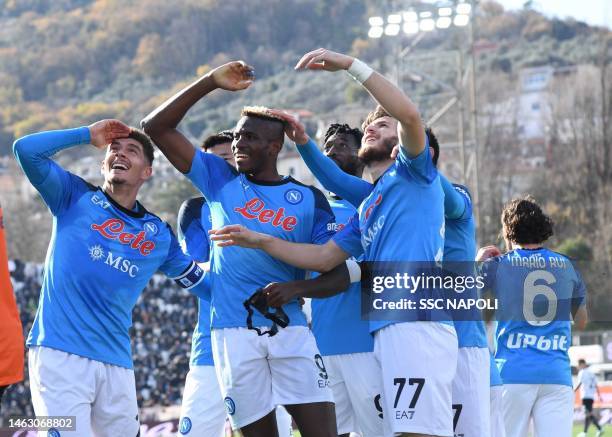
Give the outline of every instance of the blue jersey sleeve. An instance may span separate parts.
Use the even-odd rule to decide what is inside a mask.
[[[15,141],[13,145],[13,152],[25,175],[42,197],[53,215],[59,215],[69,207],[81,194],[89,189],[87,183],[80,178],[66,171],[49,158],[59,151],[80,144],[88,144],[90,140],[90,133],[87,127],[73,129],[43,132],[25,136]]]
[[[469,218],[471,214],[471,201],[468,193],[463,187],[452,184],[440,173],[440,181],[444,192],[445,198],[444,202],[445,218],[450,219],[462,219]]]
[[[233,168],[224,160],[210,153],[206,153],[200,150],[196,150],[190,171],[186,175],[208,200],[216,199],[217,194],[223,186],[237,175],[237,171]]]
[[[311,239],[312,244],[325,244],[334,234],[335,216],[325,196],[317,189],[313,187],[310,187],[313,193],[314,199],[314,205],[315,209]]]
[[[305,145],[297,145],[298,152],[310,170],[323,186],[327,190],[345,199],[357,208],[361,203],[370,193],[373,187],[371,183],[342,171],[334,161],[323,154],[311,139]]]
[[[404,176],[408,175],[413,179],[426,184],[431,184],[436,178],[438,174],[437,170],[432,161],[429,146],[428,138],[426,135],[426,142],[424,150],[420,154],[415,157],[409,157],[404,147],[399,147],[400,151],[396,159],[396,161],[398,168],[398,173]]]
[[[572,301],[574,306],[579,307],[586,304],[586,287],[584,282],[579,272],[575,269],[574,269],[576,276],[574,288],[572,297]]]
[[[204,197],[200,197],[187,200],[180,207],[177,220],[178,226],[178,238],[182,251],[187,255],[198,262],[206,262],[209,258],[210,245],[208,233],[208,229],[205,229],[203,223],[208,221],[208,217],[202,217],[203,209],[208,210]]]
[[[357,258],[359,258],[364,252],[361,240],[361,234],[359,230],[359,216],[357,212],[355,215],[349,219],[345,226],[334,235],[333,240],[342,250]]]
[[[201,298],[210,300],[210,290],[205,286],[204,279],[204,271],[189,257],[182,252],[177,239],[169,226],[167,226],[171,236],[171,241],[167,256],[164,262],[158,269],[173,280],[182,288]]]

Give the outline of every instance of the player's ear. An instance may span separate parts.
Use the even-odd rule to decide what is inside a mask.
[[[145,181],[151,178],[153,169],[151,165],[148,165],[143,171],[142,176]]]
[[[104,166],[105,162],[103,159],[101,162],[100,172],[103,176],[104,174]]]

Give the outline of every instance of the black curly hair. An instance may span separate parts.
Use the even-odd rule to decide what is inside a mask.
[[[203,141],[201,148],[206,151],[211,148],[217,145],[225,143],[231,143],[233,140],[233,132],[230,130],[224,130],[220,132],[209,136]]]
[[[502,214],[502,222],[505,228],[505,238],[515,243],[522,244],[538,244],[542,243],[552,236],[554,223],[542,210],[533,197],[527,195],[526,197],[513,199],[504,206]]]
[[[359,148],[361,144],[363,133],[360,129],[356,128],[352,128],[347,124],[332,123],[329,127],[326,132],[324,136],[324,142],[327,142],[330,137],[337,134],[344,134],[353,136],[358,147]]]

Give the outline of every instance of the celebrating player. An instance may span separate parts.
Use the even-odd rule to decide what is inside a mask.
[[[230,226],[216,231],[212,239],[221,241],[220,246],[240,245],[262,249],[277,258],[302,268],[319,271],[328,271],[351,255],[358,256],[365,254],[365,261],[433,261],[442,259],[444,227],[444,197],[437,172],[431,160],[427,136],[416,107],[400,90],[365,64],[351,57],[319,48],[303,56],[295,68],[333,71],[348,70],[371,94],[389,115],[378,117],[369,124],[359,154],[372,180],[377,182],[373,189],[368,186],[358,214],[329,242],[321,246],[294,244],[247,230],[241,226]],[[382,369],[384,419],[387,432],[443,436],[452,434],[451,389],[457,358],[457,338],[451,322],[424,322],[425,314],[414,314],[415,320],[410,322],[372,321],[369,329],[374,333],[375,353]],[[396,161],[390,158],[391,149],[400,142],[401,147]],[[293,124],[290,139],[300,142],[298,131]],[[447,404],[448,410],[439,407]]]
[[[591,372],[584,359],[579,359],[578,365],[580,370],[578,374],[578,380],[579,382],[574,391],[581,389],[581,398],[585,413],[584,430],[580,435],[586,437],[590,424],[593,423],[598,430],[596,436],[598,437],[604,432],[593,412],[593,405],[596,392],[601,401],[601,396],[597,382],[596,376]]]
[[[572,431],[573,403],[572,383],[568,351],[571,340],[570,316],[580,330],[586,323],[585,295],[586,291],[583,281],[568,258],[543,247],[543,243],[553,234],[553,222],[530,197],[511,200],[504,208],[502,215],[503,235],[509,252],[503,255],[496,247],[490,246],[480,249],[477,260],[490,259],[481,266],[486,285],[498,300],[497,322],[497,344],[496,359],[503,383],[503,401],[506,437],[524,437],[528,432],[529,420],[533,419],[536,435],[570,436]]]
[[[179,435],[224,436],[227,413],[215,372],[210,337],[210,299],[200,298],[198,302],[198,321],[193,333],[190,363],[190,369],[187,375],[184,389],[179,426]],[[208,232],[211,228],[210,207],[202,196],[185,201],[180,207],[178,217],[178,239],[184,252],[199,263],[209,262],[210,248]],[[225,160],[231,167],[235,167],[235,161],[231,149],[234,134],[230,131],[223,131],[205,138],[201,149]],[[278,431],[281,437],[292,436],[291,418],[283,407],[279,407],[276,411]]]
[[[241,429],[245,436],[273,436],[277,434],[274,413],[275,404],[285,405],[304,437],[336,435],[334,410],[326,372],[314,339],[307,327],[305,318],[296,299],[282,307],[292,324],[272,337],[260,337],[246,327],[247,312],[242,303],[260,288],[270,283],[304,278],[304,271],[277,260],[264,253],[236,248],[214,248],[211,259],[212,315],[212,343],[215,365],[232,426]],[[232,148],[237,165],[237,172],[216,156],[196,150],[176,128],[188,110],[205,95],[218,88],[233,91],[247,88],[253,81],[252,68],[241,62],[230,62],[212,71],[171,98],[142,121],[145,129],[176,168],[187,176],[203,194],[210,206],[213,225],[218,228],[230,223],[238,223],[292,241],[322,244],[331,237],[334,218],[327,200],[318,190],[278,174],[276,160],[284,141],[284,126],[282,121],[259,107],[245,108],[235,128]],[[257,312],[252,319],[253,327],[266,327],[271,323]]]
[[[38,133],[20,138],[13,145],[14,154],[28,179],[38,191],[53,215],[53,230],[45,265],[45,272],[37,314],[28,338],[30,383],[33,405],[37,416],[75,416],[75,432],[61,431],[62,435],[91,436],[136,436],[139,431],[138,408],[128,329],[131,325],[131,313],[139,295],[155,272],[160,270],[175,280],[178,285],[204,295],[207,289],[202,269],[182,253],[170,226],[145,209],[136,199],[140,188],[152,175],[153,147],[147,135],[116,120],[102,120],[87,127]],[[104,184],[100,189],[62,168],[49,157],[62,149],[90,143],[106,152],[102,165]]]
[[[490,360],[484,324],[478,311],[468,313],[463,312],[454,324],[457,332],[459,352],[457,372],[453,381],[453,404],[455,433],[468,437],[485,435],[490,427],[490,398],[489,381],[481,376],[489,374]],[[444,250],[444,259],[451,270],[460,270],[466,275],[474,276],[472,262],[476,256],[475,225],[472,210],[471,197],[466,187],[448,182],[441,174],[440,179],[445,196],[445,214],[446,228]],[[323,184],[325,188],[345,198],[351,199],[354,205],[358,206],[371,191],[374,185],[360,178],[352,176],[322,154],[311,139],[306,136],[296,143],[298,150],[312,172]],[[384,109],[379,107],[369,115],[364,124],[367,139],[376,135],[377,120],[388,119],[389,115]],[[426,129],[433,162],[436,167],[440,154],[438,142],[431,129]],[[303,131],[303,126],[295,119],[287,114],[274,112],[282,117],[297,131]],[[477,289],[469,289],[457,295],[465,299],[477,297]],[[390,155],[393,159],[397,154],[397,137],[388,139],[388,147],[395,147]],[[381,155],[377,160],[389,160],[388,156]],[[369,162],[368,154],[364,152],[365,159]]]

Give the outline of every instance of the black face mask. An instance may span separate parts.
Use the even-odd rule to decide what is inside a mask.
[[[258,288],[243,304],[248,313],[247,320],[247,325],[248,329],[256,331],[259,336],[267,334],[270,336],[274,336],[278,331],[278,326],[284,328],[288,326],[290,321],[289,318],[282,308],[277,308],[273,309],[268,306],[266,297],[263,291],[263,288]],[[264,331],[252,325],[252,319],[253,311],[252,306],[265,317],[273,322],[273,324],[270,330]],[[275,310],[273,312],[269,310]]]

